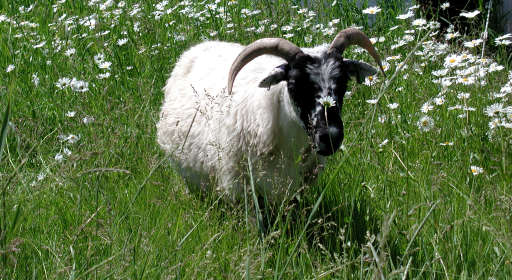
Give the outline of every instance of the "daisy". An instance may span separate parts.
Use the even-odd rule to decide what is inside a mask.
[[[500,119],[496,118],[493,119],[488,123],[489,129],[493,130],[494,129],[498,126],[499,126],[501,122]]]
[[[377,6],[373,6],[363,10],[362,13],[365,14],[372,14],[372,15],[376,14],[382,10]]]
[[[426,24],[428,22],[424,19],[420,18],[419,19],[415,19],[412,23],[413,26],[422,26]]]
[[[466,42],[464,42],[464,46],[470,48],[471,48],[475,47],[479,45],[484,41],[481,39],[476,39]]]
[[[434,106],[429,103],[431,102],[427,102],[423,104],[420,110],[421,110],[422,113],[426,113],[434,109]]]
[[[435,98],[434,99],[434,103],[439,106],[439,105],[443,105],[445,102],[445,98],[444,96],[440,96]]]
[[[319,101],[324,107],[328,108],[336,105],[336,103],[332,96],[325,96],[321,98],[320,97]]]
[[[393,110],[397,108],[398,108],[399,104],[397,103],[391,103],[387,105],[387,107]]]
[[[380,148],[386,145],[389,141],[390,140],[386,139],[382,141],[378,146]]]
[[[457,97],[459,99],[469,99],[470,95],[470,93],[469,93],[462,92],[458,94]]]
[[[65,54],[66,56],[70,57],[74,54],[76,53],[76,49],[75,48],[71,48],[67,50],[66,49]]]
[[[480,174],[484,172],[483,168],[476,166],[472,165],[470,168],[471,173],[475,176]]]
[[[64,158],[63,154],[59,152],[59,154],[58,152],[55,156],[55,160],[58,162],[62,162],[64,159]]]
[[[496,103],[487,107],[484,111],[486,115],[490,117],[494,117],[498,115],[498,113],[502,112],[503,108],[503,103]]]
[[[118,47],[119,46],[123,46],[124,45],[128,42],[128,38],[121,38],[123,39],[119,39],[117,42]]]
[[[450,32],[445,34],[445,38],[446,40],[450,40],[460,36],[460,33],[456,32]]]
[[[8,66],[6,70],[7,74],[8,73],[15,69],[15,66],[12,64],[8,65]]]
[[[444,67],[447,68],[452,68],[457,66],[461,63],[462,59],[461,56],[454,54],[450,54],[445,58]]]
[[[432,129],[434,125],[434,120],[429,116],[425,115],[418,120],[417,125],[421,132],[426,132]]]
[[[395,18],[400,19],[402,20],[410,18],[414,16],[414,13],[411,11],[407,12],[409,13],[399,15]]]

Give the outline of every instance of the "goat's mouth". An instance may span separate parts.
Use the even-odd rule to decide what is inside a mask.
[[[330,126],[327,128],[319,129],[315,134],[314,138],[314,142],[317,154],[324,156],[329,156],[333,154],[338,150],[341,145],[343,138],[344,138],[343,129],[335,126]]]

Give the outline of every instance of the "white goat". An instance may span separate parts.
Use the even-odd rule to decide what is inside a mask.
[[[357,44],[366,49],[380,65],[380,59],[367,37],[357,29],[342,30],[330,46],[326,45],[302,50],[285,39],[266,38],[256,41],[246,47],[235,43],[217,42],[205,42],[191,48],[181,56],[164,88],[165,97],[157,126],[157,141],[172,158],[192,189],[212,190],[213,185],[236,201],[243,197],[247,176],[247,159],[251,160],[257,193],[268,198],[272,202],[280,201],[287,192],[292,193],[303,183],[304,176],[312,172],[323,157],[334,153],[339,147],[343,138],[343,125],[340,112],[349,76],[355,76],[359,82],[378,71],[366,63],[342,59],[343,49],[352,44]]]

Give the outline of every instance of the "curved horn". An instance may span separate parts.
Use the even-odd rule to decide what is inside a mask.
[[[331,44],[329,48],[329,52],[337,51],[342,54],[347,47],[351,45],[357,45],[365,49],[372,56],[379,66],[382,73],[386,76],[383,69],[379,55],[366,35],[361,31],[355,28],[348,28],[339,32]]]
[[[302,50],[294,44],[285,39],[277,38],[264,38],[253,42],[244,49],[237,57],[230,68],[228,82],[228,94],[231,94],[234,81],[239,71],[248,63],[257,57],[266,54],[274,55],[282,58],[289,62],[294,59],[297,54],[302,53]]]

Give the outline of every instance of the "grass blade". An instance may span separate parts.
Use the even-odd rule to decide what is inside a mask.
[[[8,125],[11,107],[10,100],[5,111],[3,120],[2,125],[0,137],[0,161],[2,158],[2,154],[3,148],[5,144],[6,139],[8,130]]]
[[[252,192],[252,197],[254,202],[256,215],[258,226],[258,228],[260,233],[260,237],[263,241],[264,230],[263,227],[263,220],[255,189],[253,176],[252,173],[252,167],[250,159],[250,157],[247,158],[248,162],[248,166],[250,179],[250,183]]]
[[[318,209],[319,206],[328,187],[326,187],[322,192],[316,202],[308,218],[307,222],[302,231],[291,252],[278,278],[279,279],[283,279],[283,277],[282,276],[290,262],[291,258],[294,256],[297,249],[299,243],[302,239],[308,227],[311,222],[314,215]]]

